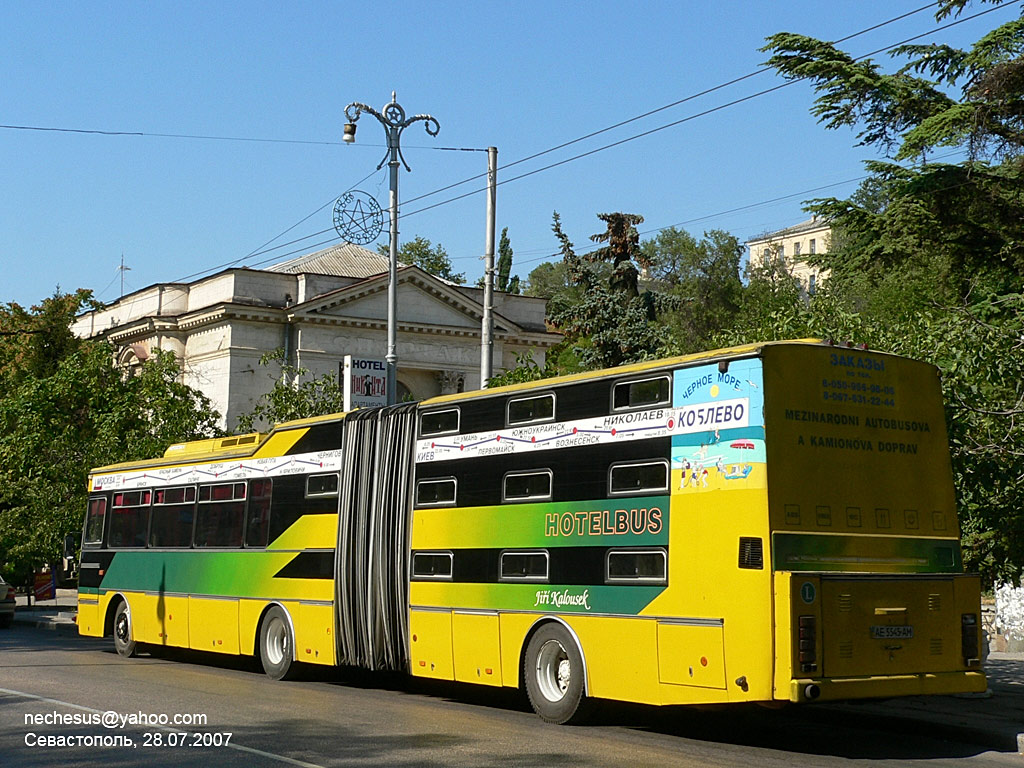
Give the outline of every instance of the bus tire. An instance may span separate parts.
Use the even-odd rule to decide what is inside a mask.
[[[127,658],[135,656],[138,645],[134,639],[130,610],[126,601],[122,600],[118,605],[114,617],[113,628],[114,648],[120,656]]]
[[[294,672],[293,653],[294,641],[287,615],[281,606],[270,606],[260,626],[259,648],[262,665],[267,676],[274,680],[288,679]]]
[[[582,655],[572,635],[561,624],[549,623],[540,627],[529,640],[524,660],[524,679],[528,697],[533,709],[544,721],[555,724],[582,723],[590,713],[590,703],[584,694],[584,668]]]

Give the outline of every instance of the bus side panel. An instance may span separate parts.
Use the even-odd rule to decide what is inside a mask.
[[[723,626],[686,625],[664,622],[658,622],[658,648],[660,680],[664,683],[719,689],[726,688]]]
[[[99,594],[93,594],[79,593],[78,600],[77,627],[80,635],[87,636],[102,636],[103,628],[102,616],[99,611]]]
[[[657,625],[655,621],[624,618],[572,616],[566,618],[579,638],[585,657],[591,696],[633,702],[655,703],[660,700],[658,670]]]
[[[411,609],[410,614],[410,631],[412,642],[410,647],[411,663],[411,671],[413,675],[448,680],[454,680],[453,648],[452,643],[452,614],[450,610],[423,610]]]
[[[170,596],[161,594],[143,593],[134,596],[131,602],[133,624],[136,635],[136,640],[157,645],[188,647],[189,642],[188,611],[188,598],[184,596]]]
[[[189,630],[189,647],[198,650],[235,654],[239,654],[239,600],[229,598],[209,598],[190,596],[188,600]]]
[[[500,643],[499,634],[499,619],[497,613],[469,613],[456,610],[453,614],[452,622],[454,643],[455,679],[461,682],[471,682],[497,686],[502,684]]]
[[[334,664],[335,654],[335,643],[333,635],[334,613],[333,605],[327,605],[316,603],[300,603],[297,607],[297,617],[295,623],[295,647],[297,660],[310,663],[327,664]]]

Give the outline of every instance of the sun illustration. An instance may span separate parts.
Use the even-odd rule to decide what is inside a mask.
[[[719,392],[719,386],[716,384],[711,387],[710,391],[710,395],[714,398],[718,396]]]

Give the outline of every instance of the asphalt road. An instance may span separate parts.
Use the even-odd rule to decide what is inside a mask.
[[[940,728],[910,734],[866,706],[853,722],[842,711],[821,707],[703,711],[605,705],[589,726],[562,727],[543,724],[514,692],[495,692],[468,686],[426,684],[403,677],[383,677],[336,670],[314,669],[316,678],[275,684],[242,660],[190,653],[124,660],[113,653],[110,641],[70,637],[37,629],[17,627],[0,633],[0,766],[246,766],[602,766],[805,766],[860,765],[876,767],[901,765],[1021,766],[1021,756],[944,739]],[[205,725],[158,725],[159,716],[205,716]],[[112,728],[90,721],[110,711],[125,722]],[[157,716],[147,725],[140,716]]]

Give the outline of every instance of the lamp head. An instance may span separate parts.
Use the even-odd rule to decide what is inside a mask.
[[[356,128],[356,123],[349,122],[344,124],[343,133],[343,141],[350,144],[355,142]]]

